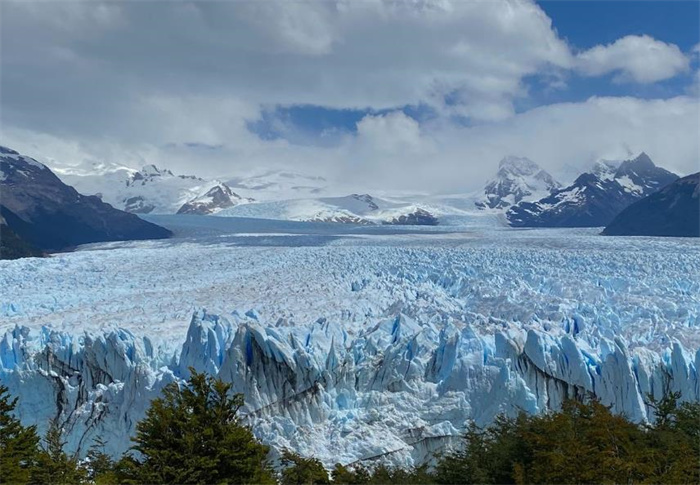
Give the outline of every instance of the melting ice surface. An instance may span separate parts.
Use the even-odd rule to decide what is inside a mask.
[[[187,378],[189,366],[218,375],[245,394],[247,420],[264,442],[321,458],[326,464],[381,458],[402,465],[424,462],[430,454],[454,443],[469,421],[487,425],[498,413],[539,412],[559,406],[564,398],[591,393],[634,420],[654,419],[646,394],[661,395],[665,389],[680,390],[684,399],[700,399],[700,247],[694,239],[602,237],[597,230],[515,230],[500,228],[487,216],[435,228],[368,227],[186,216],[160,216],[150,218],[176,231],[172,240],[91,245],[49,258],[0,262],[0,379],[19,398],[21,418],[45,431],[49,418],[58,418],[65,428],[70,448],[84,452],[96,437],[104,438],[111,453],[123,452],[149,403],[167,383]]]

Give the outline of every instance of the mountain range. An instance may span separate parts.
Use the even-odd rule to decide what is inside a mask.
[[[95,163],[76,167],[57,167],[56,172],[64,182],[76,188],[80,193],[94,195],[115,207],[128,212],[143,214],[169,214],[176,213],[199,214],[212,214],[218,211],[238,204],[251,202],[250,199],[239,196],[224,182],[214,179],[206,179],[192,175],[175,175],[171,170],[159,168],[154,165],[147,165],[138,170],[115,164]]]
[[[417,195],[388,196],[378,197],[374,194],[358,193],[338,196],[339,188],[333,188],[323,177],[283,171],[267,171],[254,176],[231,178],[225,180],[207,179],[194,175],[176,175],[169,169],[148,165],[138,170],[121,165],[104,163],[86,163],[76,166],[56,165],[54,169],[63,182],[74,187],[80,193],[90,195],[119,209],[136,214],[191,214],[303,221],[369,224],[435,225],[443,221],[447,224],[464,223],[464,216],[481,212],[514,227],[603,227],[609,224],[625,209],[678,179],[677,175],[655,165],[647,154],[641,153],[637,158],[620,162],[602,160],[565,187],[529,158],[510,156],[501,160],[494,178],[487,182],[479,193],[448,197]],[[12,150],[6,149],[8,154],[24,158]],[[9,213],[6,219],[14,220]]]
[[[418,204],[402,200],[398,201],[374,197],[368,194],[352,194],[347,196],[281,200],[277,200],[237,206],[222,211],[216,215],[231,217],[248,217],[266,219],[363,224],[421,225],[438,225],[438,218],[426,209]]]
[[[116,209],[94,196],[81,195],[73,188],[65,184],[46,166],[9,148],[0,147],[0,179],[1,189],[0,208],[4,253],[1,257],[36,255],[41,251],[54,251],[92,242],[143,239],[156,239],[169,237],[171,233],[166,229],[143,220],[137,216]]]
[[[617,166],[611,162],[597,164],[591,172],[581,174],[572,184],[534,202],[523,201],[507,210],[506,215],[509,224],[514,227],[599,227],[606,226],[623,210],[635,202],[655,192],[678,179],[677,175],[655,165],[646,153],[641,153],[638,157],[623,162]]]

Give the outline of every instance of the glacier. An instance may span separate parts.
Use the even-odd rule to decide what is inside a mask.
[[[381,460],[401,466],[427,462],[432,454],[455,445],[469,422],[486,425],[498,414],[535,413],[558,408],[565,398],[593,394],[614,410],[640,422],[654,419],[647,395],[659,397],[667,390],[682,391],[682,400],[700,400],[700,247],[694,240],[666,238],[605,238],[593,230],[515,230],[504,228],[380,228],[167,215],[157,220],[177,232],[173,240],[95,244],[49,258],[0,261],[0,379],[19,399],[19,415],[24,422],[38,424],[41,432],[54,417],[64,426],[69,449],[85,453],[97,436],[107,441],[107,451],[116,455],[128,449],[136,424],[165,385],[187,379],[190,368],[219,376],[245,395],[245,419],[264,443],[320,458],[326,464]]]

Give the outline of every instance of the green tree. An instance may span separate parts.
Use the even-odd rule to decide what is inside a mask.
[[[109,485],[118,484],[119,480],[116,471],[116,464],[112,459],[105,451],[105,443],[101,438],[97,438],[87,453],[86,462],[84,466],[89,481],[98,485]]]
[[[658,401],[649,395],[649,405],[655,410],[655,421],[647,427],[647,432],[644,450],[644,464],[651,469],[648,480],[660,483],[700,483],[700,403],[680,403],[681,393],[668,392]]]
[[[318,459],[312,458],[305,458],[288,450],[284,450],[282,456],[283,469],[281,473],[280,481],[281,485],[323,485],[331,483],[327,471],[323,465]]]
[[[371,479],[371,473],[365,468],[361,466],[357,466],[352,468],[343,465],[339,463],[337,463],[331,473],[333,483],[340,485],[361,485],[368,484]]]
[[[31,471],[36,462],[38,451],[39,438],[35,426],[24,427],[14,414],[18,398],[11,398],[7,387],[0,384],[0,484],[11,483],[25,483],[29,481]]]
[[[44,445],[37,455],[37,460],[36,465],[32,470],[30,479],[30,483],[37,484],[79,484],[85,481],[87,474],[84,468],[79,465],[77,455],[69,456],[64,451],[65,442],[62,436],[62,430],[57,421],[58,420],[52,420],[44,440]]]
[[[591,398],[584,402],[570,400],[564,402],[561,411],[532,416],[522,414],[515,418],[499,417],[492,426],[484,430],[471,426],[465,435],[464,448],[439,459],[434,477],[438,483],[500,483],[573,483],[700,483],[700,403],[680,403],[678,394],[668,393],[662,400],[652,402],[657,418],[654,424],[643,426],[632,422],[623,416],[613,414],[608,407]]]
[[[153,400],[144,419],[137,424],[137,430],[132,449],[138,453],[138,460],[132,457],[124,457],[116,467],[121,481],[134,481],[144,483],[216,484],[225,483],[249,484],[274,483],[274,477],[267,461],[268,448],[257,441],[249,428],[240,423],[238,413],[243,404],[242,394],[231,395],[231,385],[190,369],[192,375],[186,385],[181,387],[176,382],[165,387],[162,397]]]
[[[464,483],[468,484],[479,483],[485,484],[494,483],[490,468],[491,454],[493,447],[491,434],[477,427],[474,423],[471,423],[464,436],[464,448],[448,455],[441,459],[436,467],[436,482],[442,484],[449,484]]]

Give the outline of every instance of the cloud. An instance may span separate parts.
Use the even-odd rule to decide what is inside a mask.
[[[401,154],[419,149],[421,145],[420,127],[418,122],[399,111],[377,116],[371,115],[365,116],[357,125],[357,140],[370,146],[372,150],[382,154]]]
[[[72,144],[61,138],[13,129],[3,131],[5,142],[43,160],[52,156],[60,160],[96,160],[130,164],[136,167],[149,163],[165,166],[178,172],[208,175],[239,175],[272,167],[321,175],[351,191],[411,190],[420,191],[465,192],[479,187],[496,172],[498,161],[506,154],[516,154],[529,157],[566,182],[599,159],[624,159],[645,150],[658,165],[684,175],[700,170],[700,141],[696,135],[700,130],[700,107],[696,98],[682,96],[666,100],[594,97],[582,103],[563,103],[540,107],[502,121],[472,126],[457,126],[438,119],[421,125],[401,112],[367,116],[358,122],[356,134],[346,134],[340,143],[332,147],[292,145],[284,140],[264,141],[254,137],[237,139],[220,146],[214,142],[218,137],[207,138],[216,149],[204,150],[191,144],[202,142],[191,138],[190,143],[159,146],[144,144],[127,148],[101,140]]]
[[[179,172],[213,176],[233,175],[274,167],[313,172],[363,187],[459,190],[481,184],[505,153],[523,154],[554,170],[566,164],[584,164],[599,156],[616,157],[631,151],[645,150],[675,170],[689,172],[697,161],[697,100],[683,97],[656,101],[594,97],[586,102],[546,106],[518,114],[513,106],[528,95],[527,78],[536,77],[561,87],[563,79],[577,71],[589,76],[615,73],[619,79],[646,82],[668,78],[688,66],[677,47],[646,37],[627,37],[608,46],[599,46],[577,55],[552,27],[552,22],[533,0],[505,0],[481,2],[434,0],[407,2],[342,0],[310,2],[94,2],[5,2],[0,20],[0,47],[3,142],[37,156],[72,163],[88,160],[110,161],[134,166],[155,163]],[[329,142],[295,144],[284,138],[263,139],[249,129],[275,106],[308,105],[335,109],[357,109],[370,113],[358,123],[356,132],[327,130]],[[419,122],[398,110],[407,105],[423,105],[436,116]],[[282,126],[285,133],[295,133],[295,126]]]
[[[529,157],[565,181],[574,177],[601,158],[622,160],[645,150],[659,165],[683,175],[700,170],[700,141],[696,135],[700,130],[700,107],[693,97],[679,97],[667,100],[643,100],[632,98],[593,97],[583,103],[563,103],[541,107],[500,122],[468,127],[446,126],[438,121],[436,126],[429,124],[418,129],[403,120],[403,114],[380,117],[367,117],[362,122],[356,138],[344,145],[335,156],[343,168],[342,179],[360,184],[372,182],[379,188],[383,187],[462,191],[479,187],[496,172],[498,161],[506,154],[516,154]],[[367,154],[375,154],[369,160]]]
[[[378,110],[423,103],[478,120],[502,118],[512,114],[513,99],[524,94],[522,78],[542,72],[570,67],[571,57],[567,44],[556,35],[546,14],[532,0],[509,0],[482,2],[427,0],[417,2],[361,1],[342,0],[322,2],[49,2],[38,5],[31,2],[8,2],[2,6],[2,55],[4,108],[14,124],[60,131],[114,131],[114,122],[128,116],[129,109],[147,96],[206,94],[213,97],[236,97],[252,103],[271,105],[309,104],[339,109],[371,107]],[[451,95],[460,102],[447,106],[444,98]]]
[[[576,60],[576,68],[586,76],[598,76],[610,73],[616,73],[615,79],[620,82],[653,83],[671,78],[689,69],[689,60],[676,45],[662,42],[646,35],[638,36],[631,35],[622,38],[609,45],[598,45],[577,55]]]

